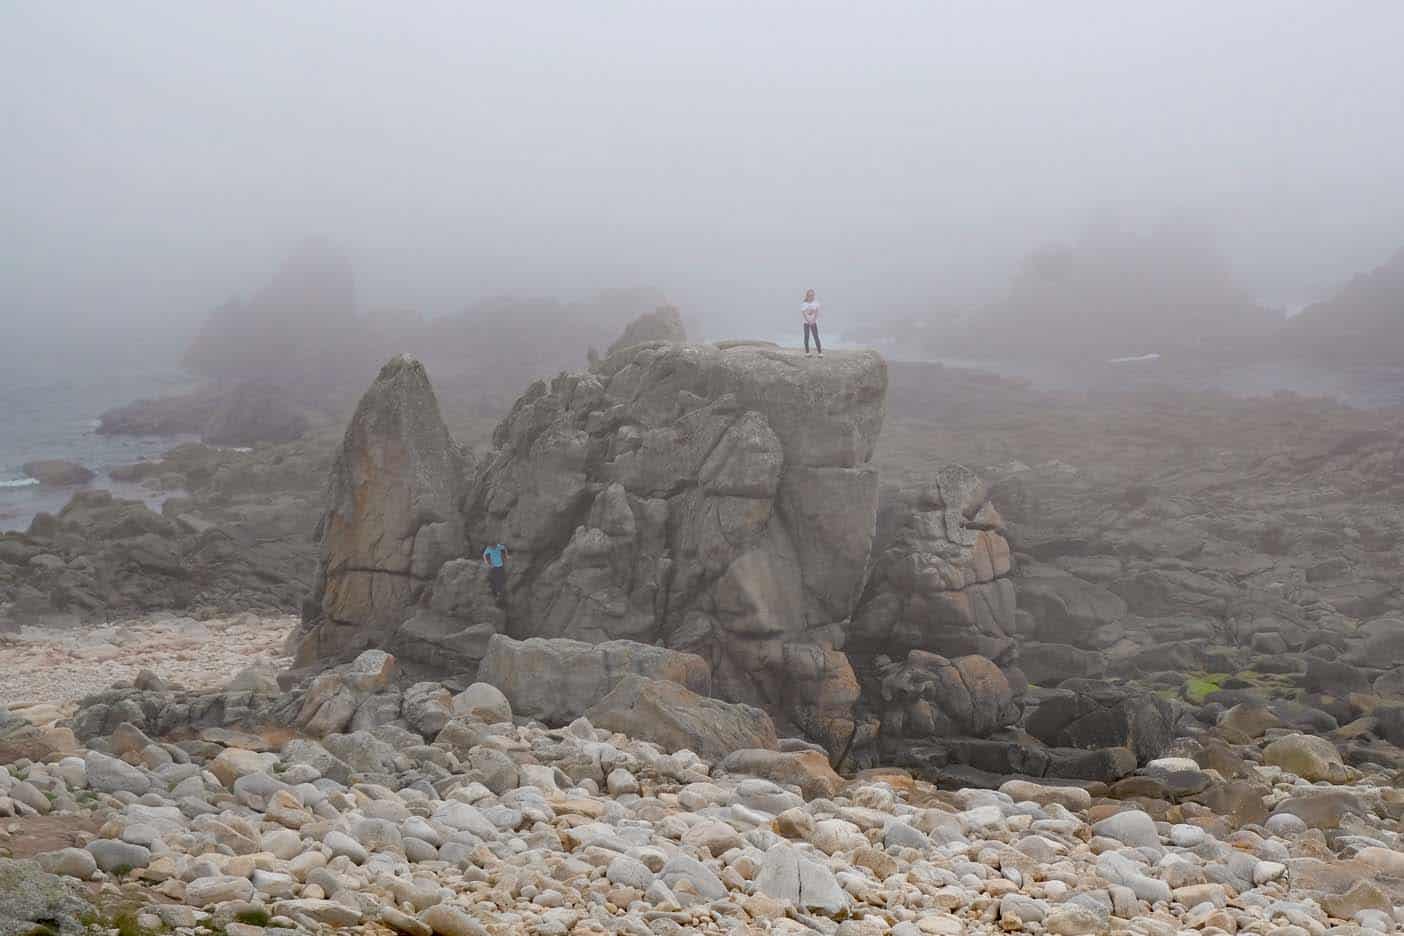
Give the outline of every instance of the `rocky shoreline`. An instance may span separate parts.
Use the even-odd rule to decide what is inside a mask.
[[[1287,936],[1397,931],[1403,895],[1404,600],[1398,588],[1404,441],[1392,416],[1287,396],[1260,401],[1161,391],[1071,399],[986,375],[835,353],[817,365],[760,342],[692,346],[663,341],[614,348],[588,370],[531,386],[489,439],[440,403],[419,362],[396,358],[364,398],[339,446],[329,431],[240,453],[188,445],[130,469],[130,480],[173,493],[160,513],[90,491],[21,535],[0,536],[0,619],[24,628],[2,646],[17,673],[0,691],[0,805],[5,836],[0,874],[67,911],[28,919],[258,935],[268,929],[460,934],[559,933],[1255,933]],[[473,544],[511,541],[513,569],[505,601],[493,599]]]
[[[1346,767],[1329,743],[1265,724],[1255,741],[1242,719],[1221,726],[1214,741],[1182,747],[1113,787],[1008,781],[998,790],[944,790],[892,768],[841,778],[802,741],[706,759],[695,752],[719,729],[708,716],[674,722],[684,733],[664,743],[611,731],[583,717],[555,730],[516,715],[504,694],[481,682],[455,693],[437,684],[416,684],[380,724],[346,725],[311,739],[324,706],[344,690],[365,704],[397,683],[394,658],[369,650],[354,662],[288,694],[241,673],[213,707],[146,674],[134,686],[87,698],[69,728],[37,728],[7,712],[0,729],[8,769],[0,772],[1,847],[15,858],[0,858],[0,919],[44,921],[59,933],[77,933],[95,919],[192,936],[214,927],[234,936],[350,929],[411,936],[534,933],[823,933],[837,936],[1006,933],[1252,933],[1274,936],[1393,932],[1404,893],[1403,797],[1393,776]],[[137,725],[154,697],[185,712],[233,711],[235,695],[249,708],[293,713],[291,725],[253,729],[188,724],[164,740]],[[1187,784],[1229,790],[1239,807],[1214,809],[1179,798]]]

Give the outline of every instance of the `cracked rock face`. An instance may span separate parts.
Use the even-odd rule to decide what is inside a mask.
[[[1004,522],[989,499],[989,488],[971,471],[961,466],[942,467],[930,485],[884,493],[871,578],[850,630],[849,651],[859,654],[880,654],[899,659],[915,649],[951,656],[977,654],[1001,662],[1011,661],[1014,647],[1015,593],[1010,577],[1010,548],[1003,534]]]
[[[828,671],[786,648],[798,645],[834,648],[836,626],[849,618],[862,591],[877,514],[877,474],[868,464],[885,414],[886,364],[873,352],[841,352],[811,361],[766,345],[712,346],[646,343],[619,351],[590,371],[534,384],[495,433],[496,452],[479,476],[466,513],[470,542],[507,542],[512,549],[506,628],[512,637],[565,637],[595,643],[618,638],[660,644],[700,655],[712,667],[714,692],[722,698],[775,708],[794,685],[786,664],[793,659],[802,676],[829,679]]]
[[[297,652],[298,663],[348,658],[366,647],[383,646],[445,562],[462,551],[462,522],[457,509],[464,479],[464,457],[450,437],[423,365],[403,354],[387,363],[361,400],[350,423],[333,468],[328,493],[328,509],[321,522],[322,558]]]

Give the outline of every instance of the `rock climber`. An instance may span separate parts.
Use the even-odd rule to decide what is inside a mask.
[[[815,292],[812,288],[806,291],[801,310],[804,332],[804,342],[806,355],[810,354],[810,335],[813,334],[814,344],[819,356],[823,356],[818,329],[818,323],[821,307],[815,296]]]
[[[496,543],[485,548],[482,555],[484,564],[488,570],[489,582],[495,597],[501,597],[505,590],[506,580],[505,562],[509,554],[507,547],[502,543]]]

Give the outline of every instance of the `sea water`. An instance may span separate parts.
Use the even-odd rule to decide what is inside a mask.
[[[38,459],[61,459],[84,465],[98,475],[88,487],[111,489],[116,496],[144,500],[155,506],[162,498],[138,485],[113,481],[108,474],[112,468],[154,458],[184,440],[178,437],[106,436],[96,433],[100,413],[135,400],[182,392],[195,384],[191,377],[168,360],[143,360],[141,355],[39,352],[5,341],[0,347],[0,531],[26,528],[37,512],[58,512],[79,488],[47,488],[24,476],[21,465]]]

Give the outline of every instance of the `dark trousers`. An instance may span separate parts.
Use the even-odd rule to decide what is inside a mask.
[[[812,332],[816,350],[822,354],[822,346],[820,342],[817,324],[804,323],[804,341],[806,353],[810,351],[810,336]]]
[[[500,597],[505,590],[506,580],[506,576],[505,567],[489,567],[489,582],[495,596]]]

